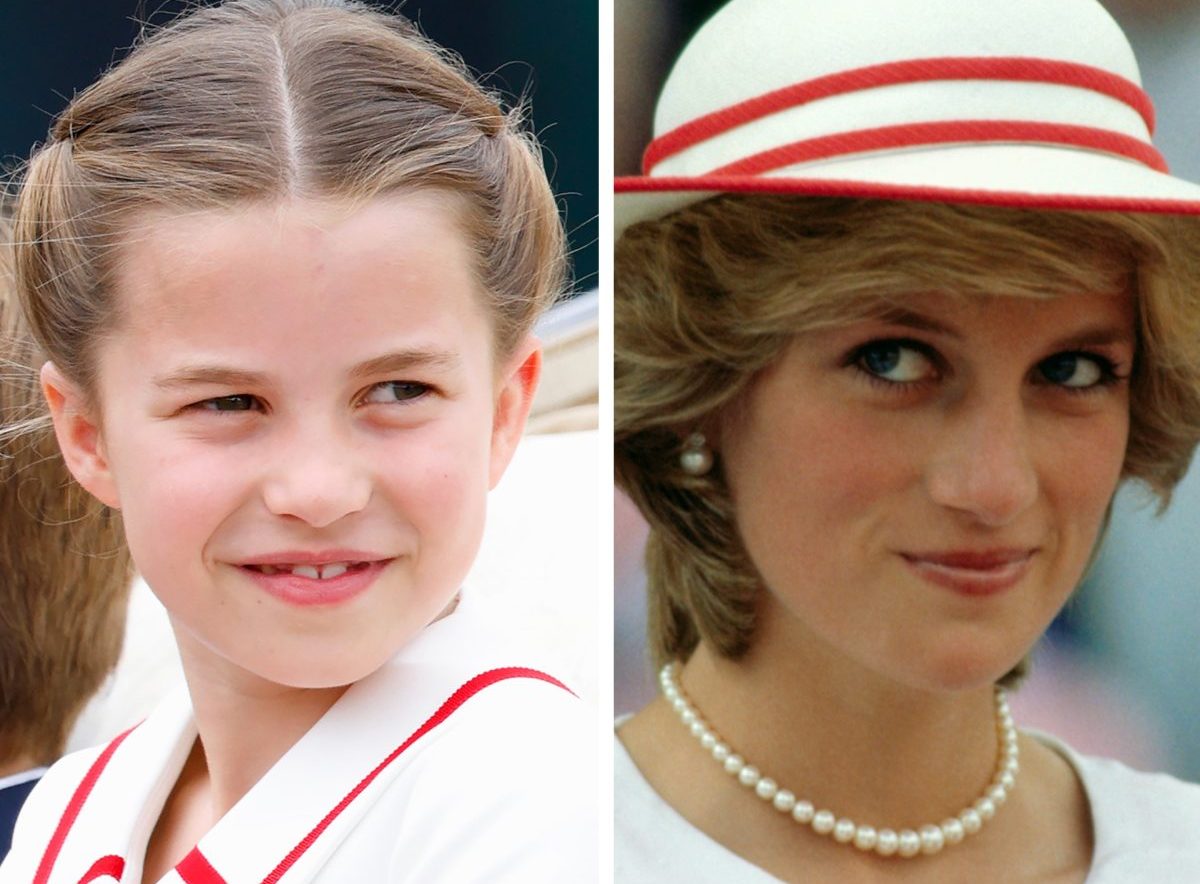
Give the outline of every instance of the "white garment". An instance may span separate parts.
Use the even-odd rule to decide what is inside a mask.
[[[1084,786],[1091,809],[1094,833],[1094,851],[1087,884],[1197,884],[1200,874],[1200,787],[1162,774],[1143,774],[1111,760],[1080,756],[1055,739],[1037,736],[1063,755],[1074,768]],[[640,773],[620,741],[616,740],[614,768],[615,788],[615,880],[621,884],[779,884],[778,880],[706,836],[662,800]]]
[[[318,723],[199,841],[195,850],[160,881],[172,884],[255,884],[259,881],[394,884],[424,882],[528,882],[595,881],[597,862],[595,733],[589,708],[561,686],[518,667],[536,667],[494,608],[467,597],[453,614],[431,625],[384,668],[352,686]],[[110,755],[62,843],[47,884],[141,880],[146,842],[197,735],[188,694],[180,689],[119,743],[70,755],[51,768],[26,803],[17,824],[13,849],[0,871],[1,884],[30,884],[86,773],[106,751]],[[487,685],[458,704],[446,702],[468,683]],[[497,680],[497,669],[515,677]]]

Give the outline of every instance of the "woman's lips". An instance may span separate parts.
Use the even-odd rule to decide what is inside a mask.
[[[933,553],[901,553],[902,558],[910,569],[923,579],[938,586],[950,589],[962,595],[975,597],[996,595],[1014,586],[1025,577],[1037,552],[1035,548],[974,551],[953,551]]]
[[[334,569],[331,576],[311,577],[308,570],[301,568],[301,573],[293,573],[289,570],[277,570],[271,567],[264,568],[260,565],[239,566],[240,571],[254,581],[257,586],[274,597],[289,604],[299,606],[336,605],[350,600],[368,589],[392,559],[352,563],[346,570]],[[328,573],[324,567],[316,566],[320,574]]]

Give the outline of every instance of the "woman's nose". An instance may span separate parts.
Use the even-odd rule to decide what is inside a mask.
[[[371,478],[351,440],[327,428],[309,427],[295,430],[287,440],[278,440],[278,448],[273,452],[263,490],[263,499],[268,510],[275,515],[294,517],[316,528],[325,527],[365,508],[372,494]]]
[[[983,525],[997,527],[1010,523],[1035,503],[1039,492],[1039,481],[1032,454],[1031,427],[1022,403],[1015,399],[962,403],[943,425],[940,439],[931,440],[931,458],[927,475],[928,493],[937,504],[970,516]]]

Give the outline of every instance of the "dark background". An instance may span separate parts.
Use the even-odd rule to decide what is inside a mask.
[[[597,262],[598,5],[580,0],[413,0],[371,3],[416,19],[430,38],[461,53],[485,84],[509,97],[530,96],[532,124],[543,144],[547,166],[570,237],[577,290],[595,287]],[[161,25],[188,8],[212,3],[151,0],[0,0],[0,161],[8,172],[28,156],[32,145],[45,139],[52,117],[62,109],[73,93],[87,86],[125,52],[139,33],[139,20]]]

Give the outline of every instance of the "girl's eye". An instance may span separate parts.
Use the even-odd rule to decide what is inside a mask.
[[[1085,390],[1111,383],[1116,379],[1114,367],[1108,360],[1098,356],[1079,352],[1063,352],[1050,357],[1038,364],[1037,370],[1048,383],[1074,390]]]
[[[199,403],[195,406],[205,410],[223,412],[246,411],[254,409],[258,403],[255,397],[247,394],[236,394],[227,396],[215,397]]]
[[[898,340],[887,340],[869,343],[858,350],[854,362],[858,368],[874,378],[896,384],[908,384],[917,383],[928,379],[936,373],[936,369],[931,359],[925,352],[909,343]]]
[[[364,398],[365,402],[375,404],[385,404],[401,402],[409,402],[420,398],[430,392],[432,388],[426,384],[410,381],[390,381],[377,384],[370,389]]]

